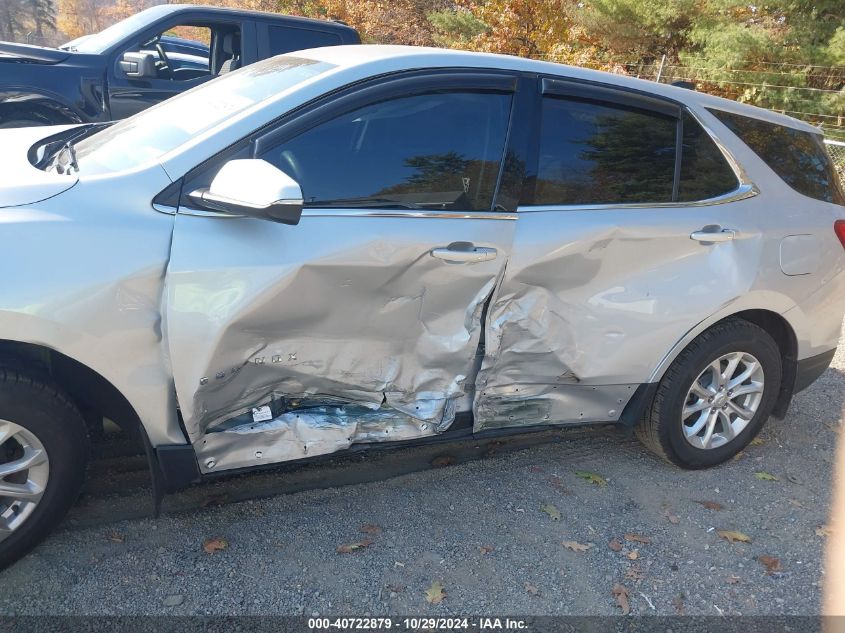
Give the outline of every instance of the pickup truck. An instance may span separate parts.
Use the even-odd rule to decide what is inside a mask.
[[[0,128],[99,122],[121,119],[228,72],[259,60],[297,50],[325,46],[361,43],[356,30],[341,23],[268,13],[191,5],[161,5],[142,11],[99,32],[76,39],[58,48],[51,48],[0,42]]]

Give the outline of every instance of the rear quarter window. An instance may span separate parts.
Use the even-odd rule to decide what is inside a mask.
[[[845,198],[833,164],[824,146],[822,136],[753,118],[713,109],[709,109],[712,113],[758,155],[782,180],[799,193],[818,200],[845,205]]]

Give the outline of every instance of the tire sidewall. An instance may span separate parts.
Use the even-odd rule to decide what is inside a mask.
[[[758,433],[774,407],[780,388],[782,376],[782,362],[777,345],[766,333],[755,326],[741,326],[740,333],[736,328],[718,333],[707,345],[694,350],[685,360],[683,368],[674,378],[662,414],[670,418],[661,426],[675,462],[688,468],[703,468],[724,462],[732,457],[749,443]],[[683,430],[682,410],[692,383],[710,363],[724,355],[733,352],[745,352],[751,354],[761,363],[764,374],[764,393],[755,415],[743,431],[725,445],[710,449],[700,449],[693,446],[686,440]]]
[[[15,561],[31,549],[55,527],[78,497],[84,478],[88,454],[87,439],[84,422],[76,409],[66,400],[45,397],[44,391],[33,385],[17,383],[13,385],[3,384],[0,388],[0,419],[7,420],[25,428],[36,436],[46,450],[49,460],[49,475],[44,493],[30,516],[10,535],[0,543],[0,569]]]

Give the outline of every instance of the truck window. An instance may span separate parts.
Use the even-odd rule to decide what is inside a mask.
[[[340,36],[335,33],[310,29],[293,27],[269,26],[269,54],[272,56],[310,48],[338,45],[342,43]]]
[[[171,26],[159,33],[127,48],[124,54],[128,52],[137,53],[154,58],[155,76],[142,78],[166,80],[175,82],[188,81],[203,77],[220,75],[240,67],[241,63],[241,42],[240,31],[236,26],[229,24],[180,24]]]

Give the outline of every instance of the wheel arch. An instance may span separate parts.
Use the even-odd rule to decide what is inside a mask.
[[[780,418],[784,417],[791,401],[794,391],[797,366],[798,342],[795,329],[783,315],[772,310],[757,308],[749,308],[725,314],[703,321],[685,335],[662,360],[651,376],[650,383],[658,383],[674,360],[687,345],[702,333],[719,323],[732,319],[741,319],[756,325],[766,331],[775,341],[781,353],[782,363],[782,382],[773,414]]]
[[[5,364],[47,375],[61,387],[70,397],[90,424],[91,412],[111,420],[121,428],[142,449],[146,439],[146,434],[141,419],[128,399],[107,379],[99,373],[85,364],[52,348],[42,345],[5,339],[0,339],[0,364]]]
[[[17,114],[25,115],[29,118],[36,118],[44,125],[75,124],[83,122],[83,117],[71,107],[49,96],[36,93],[22,94],[15,95],[15,101],[0,102],[0,122],[13,117]]]

